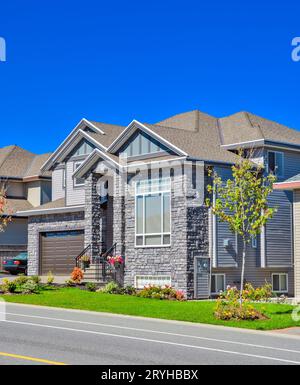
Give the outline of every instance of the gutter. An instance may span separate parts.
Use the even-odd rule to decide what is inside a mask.
[[[23,216],[30,217],[28,216],[48,215],[53,214],[68,213],[81,212],[85,210],[85,207],[82,205],[78,206],[71,206],[58,208],[40,209],[23,211],[19,211],[14,214],[18,217]]]
[[[291,182],[285,182],[275,183],[273,186],[274,190],[293,190],[300,189],[300,181],[295,181]]]

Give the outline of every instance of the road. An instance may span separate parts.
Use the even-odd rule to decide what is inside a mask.
[[[258,332],[179,322],[107,314],[11,304],[6,304],[6,320],[0,323],[0,364],[67,364],[122,365],[187,364],[191,365],[208,364],[265,364],[269,365],[292,364],[300,364],[300,338],[272,333]]]

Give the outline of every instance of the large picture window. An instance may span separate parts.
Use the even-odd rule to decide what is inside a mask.
[[[165,179],[146,180],[140,181],[136,183],[136,247],[168,246],[171,242],[171,209],[170,190],[171,192],[170,178],[163,178]]]

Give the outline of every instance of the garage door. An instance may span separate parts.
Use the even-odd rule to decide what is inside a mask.
[[[64,232],[49,232],[41,234],[41,274],[46,275],[50,271],[56,275],[69,275],[74,267],[75,265],[75,257],[79,255],[84,248],[84,231],[66,231]]]

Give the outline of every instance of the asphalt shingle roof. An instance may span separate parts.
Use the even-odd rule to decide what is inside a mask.
[[[43,163],[50,157],[50,153],[39,155],[33,153],[23,149],[17,146],[13,145],[14,146],[8,146],[0,149],[0,177],[8,177],[21,178],[35,176],[50,176],[50,173],[41,173],[40,169]]]
[[[176,115],[154,124],[142,123],[147,127],[188,154],[189,156],[209,161],[234,163],[236,160],[236,155],[222,148],[220,145],[233,144],[258,140],[267,140],[300,145],[300,132],[278,123],[258,116],[248,112],[241,112],[222,118],[217,118],[197,110],[194,110]],[[105,132],[105,135],[97,134],[91,134],[98,142],[107,147],[122,133],[126,127],[101,123],[91,122]]]

